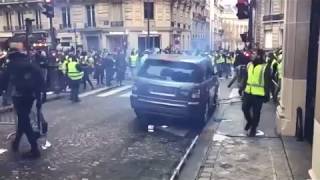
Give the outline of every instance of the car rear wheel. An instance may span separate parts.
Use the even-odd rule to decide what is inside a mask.
[[[145,126],[148,124],[148,119],[147,115],[137,111],[135,111],[136,117],[136,121],[140,124],[138,125]]]

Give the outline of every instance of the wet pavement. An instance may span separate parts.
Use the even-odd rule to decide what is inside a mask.
[[[137,179],[142,180],[165,179],[169,179],[173,170],[198,132],[191,127],[185,126],[181,123],[178,124],[164,121],[155,125],[154,132],[148,132],[146,127],[142,127],[135,119],[135,115],[131,109],[129,101],[130,91],[130,86],[120,91],[116,88],[107,92],[101,92],[97,94],[89,94],[82,98],[82,102],[78,104],[73,104],[66,99],[61,99],[47,103],[44,107],[44,114],[49,124],[49,133],[47,138],[52,146],[42,151],[42,155],[40,159],[35,160],[25,159],[21,157],[21,153],[15,154],[10,151],[10,140],[6,140],[6,135],[15,130],[13,125],[0,125],[0,150],[3,149],[8,151],[0,153],[0,179],[9,180],[13,179],[34,180],[54,180],[82,180],[99,179],[108,180]],[[29,150],[29,144],[25,140],[21,143],[20,152],[24,152]],[[161,127],[164,123],[168,126]]]

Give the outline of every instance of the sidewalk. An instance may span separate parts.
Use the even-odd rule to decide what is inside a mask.
[[[253,138],[246,137],[246,133],[243,129],[246,123],[241,110],[241,102],[220,105],[215,113],[214,118],[218,126],[211,140],[209,147],[198,173],[197,180],[284,180],[291,180],[295,179],[300,180],[308,179],[308,167],[311,161],[309,156],[311,149],[304,143],[296,142],[294,138],[281,138],[276,134],[275,113],[276,108],[274,104],[270,103],[264,104],[262,111],[260,123],[258,129],[257,137]],[[223,91],[219,98],[225,98],[229,92]],[[225,86],[221,88],[224,90]]]

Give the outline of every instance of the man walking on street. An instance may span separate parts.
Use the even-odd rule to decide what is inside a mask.
[[[76,61],[78,60],[74,57],[72,57],[72,61],[68,63],[67,68],[67,74],[70,79],[70,84],[71,88],[70,99],[72,102],[80,102],[79,97],[79,90],[81,81],[84,75],[83,70],[82,72],[81,65]]]
[[[22,53],[24,46],[22,42],[12,43],[10,45],[11,51],[8,57],[11,60],[8,64],[7,68],[0,80],[0,91],[7,88],[10,83],[12,86],[12,95],[14,107],[16,111],[18,118],[18,122],[15,140],[13,141],[12,145],[12,149],[14,152],[18,151],[20,141],[23,134],[26,134],[28,140],[31,146],[31,152],[26,156],[30,157],[35,158],[40,156],[40,152],[38,148],[37,140],[37,136],[34,132],[31,125],[29,115],[35,99],[38,100],[36,104],[38,109],[42,108],[41,107],[41,91],[44,85],[43,77],[40,69],[30,62],[30,60],[26,54]]]
[[[245,127],[246,131],[250,130],[248,136],[252,137],[256,136],[257,129],[260,119],[260,115],[263,103],[269,102],[270,67],[265,63],[263,50],[258,50],[257,52],[253,52],[251,57],[252,61],[248,64],[247,69],[247,73],[245,78],[244,85],[240,88],[239,92],[241,95],[244,90],[242,109],[247,123]]]

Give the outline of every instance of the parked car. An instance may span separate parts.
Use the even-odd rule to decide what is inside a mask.
[[[209,120],[210,116],[214,109],[217,99],[217,94],[219,86],[219,82],[217,76],[214,75],[211,62],[205,57],[178,55],[170,55],[165,54],[161,55],[149,56],[143,65],[139,70],[133,86],[131,98],[131,105],[137,115],[137,119],[145,121],[146,117],[155,116],[159,117],[179,118],[191,120],[199,125],[203,125]]]

